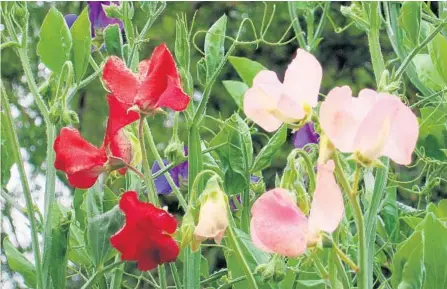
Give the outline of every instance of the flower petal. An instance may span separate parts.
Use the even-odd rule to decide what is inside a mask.
[[[220,194],[224,194],[222,192],[215,197],[208,197],[206,201],[201,205],[199,216],[199,220],[194,232],[196,239],[202,241],[210,238],[214,238],[216,243],[220,243],[224,233],[228,225],[227,205],[225,198]]]
[[[298,49],[295,59],[290,63],[285,73],[284,84],[284,91],[293,101],[301,105],[307,104],[314,108],[317,105],[319,92],[322,78],[322,68],[318,60],[310,53],[302,49]]]
[[[274,189],[263,194],[254,204],[251,210],[252,214],[251,225],[252,242],[260,249],[268,249],[268,252],[272,252],[286,256],[295,257],[303,254],[307,246],[307,219],[301,211],[289,196],[287,191],[283,189]]]
[[[112,56],[108,58],[103,70],[103,80],[104,82],[115,97],[122,103],[126,104],[130,107],[134,102],[135,98],[137,97],[139,85],[139,80],[137,76],[131,71],[127,68],[125,64],[120,58],[115,56]]]
[[[310,235],[323,231],[331,233],[337,228],[343,217],[344,211],[344,204],[341,191],[335,180],[333,172],[335,167],[334,162],[331,160],[324,164],[318,166],[317,174],[316,187],[313,197],[309,219],[309,231]]]
[[[132,146],[123,129],[121,129],[113,136],[110,142],[109,147],[110,151],[113,156],[121,159],[125,162],[129,164],[131,162],[132,156]],[[127,170],[127,168],[125,167],[118,170],[119,174],[125,175]]]
[[[105,142],[106,144],[113,139],[116,134],[124,127],[133,122],[139,119],[139,114],[134,111],[128,111],[129,107],[126,103],[120,102],[118,98],[117,99],[115,95],[111,94],[107,96],[109,108],[109,117],[107,123]]]
[[[160,107],[167,107],[177,111],[185,110],[190,100],[190,99],[183,91],[181,87],[181,82],[173,56],[165,44],[161,44],[154,50],[150,60],[143,61],[139,66],[139,77],[141,81],[141,84],[138,97],[136,98],[136,102],[141,109],[152,109]]]
[[[56,154],[55,163],[54,162],[55,168],[66,173],[71,184],[75,187],[86,187],[101,174],[103,166],[107,162],[107,158],[105,150],[94,146],[81,137],[80,133],[76,129],[65,127],[61,129],[59,136],[55,140],[53,148],[54,148]],[[84,176],[86,178],[85,182],[81,181]]]
[[[165,194],[170,194],[172,191],[172,189],[168,182],[166,178],[163,173],[163,175],[160,175],[154,179],[154,183],[158,194],[167,195]],[[161,168],[158,162],[156,160],[153,165],[151,170],[152,174],[153,174],[161,170]],[[175,177],[172,172],[172,170],[169,171],[169,172],[175,183],[176,180]],[[169,165],[169,161],[167,160],[163,160],[163,162],[165,166]]]
[[[354,141],[355,135],[362,120],[359,116],[355,115],[354,109],[356,102],[353,102],[352,93],[351,89],[347,86],[337,87],[330,91],[321,106],[319,114],[321,127],[332,143],[342,152],[353,152],[354,148]]]
[[[318,143],[319,139],[319,135],[315,132],[314,125],[313,123],[308,122],[301,128],[297,131],[295,132],[294,137],[294,146],[297,148],[303,148],[305,145],[313,143]]]
[[[267,70],[265,70],[258,73],[254,79],[253,83],[253,87],[247,90],[244,96],[244,111],[248,118],[249,118],[265,130],[269,132],[277,130],[281,126],[282,122],[271,113],[277,109],[277,105],[281,98],[282,85],[279,81],[275,72]]]

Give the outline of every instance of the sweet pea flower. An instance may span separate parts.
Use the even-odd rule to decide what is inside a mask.
[[[143,114],[153,114],[162,107],[167,107],[176,111],[181,111],[185,109],[189,103],[190,99],[183,91],[181,87],[180,77],[174,60],[170,52],[165,44],[161,44],[160,46],[156,47],[150,59],[143,60],[139,65],[138,74],[134,73],[126,67],[124,62],[119,58],[115,56],[109,57],[105,65],[103,72],[103,81],[116,99],[125,110],[125,111],[136,110]],[[115,116],[120,119],[116,122],[124,126],[136,120],[128,114]]]
[[[87,1],[89,8],[89,17],[91,25],[90,24],[91,30],[91,34],[94,38],[97,30],[101,31],[105,29],[109,25],[118,24],[121,30],[123,28],[123,24],[121,20],[107,17],[105,13],[102,5],[109,6],[111,1]],[[78,17],[78,15],[74,14],[68,14],[64,16],[64,17],[68,27],[71,28],[71,27]],[[112,1],[113,4],[119,5],[119,1]]]
[[[123,194],[119,202],[119,206],[126,216],[125,220],[125,224],[122,229],[110,238],[111,245],[121,253],[121,259],[129,261],[137,261],[138,270],[144,271],[154,269],[160,264],[175,261],[179,253],[179,248],[172,235],[176,230],[177,223],[175,218],[166,211],[156,207],[153,204],[139,201],[136,191],[128,191]]]
[[[228,200],[225,193],[220,188],[217,177],[212,177],[208,182],[206,187],[200,198],[201,208],[200,206],[199,220],[194,232],[195,239],[200,242],[213,237],[216,243],[220,244],[228,224],[227,206]]]
[[[182,163],[169,170],[169,173],[177,187],[181,187],[182,184],[187,183],[188,177],[188,160]],[[172,193],[172,189],[164,175],[160,175],[154,179],[154,183],[158,194],[165,195]],[[151,170],[152,174],[153,174],[161,170],[159,163],[156,160],[153,165]],[[169,161],[166,159],[164,159],[163,162],[165,166],[169,165]],[[185,157],[189,154],[186,146],[184,149]]]
[[[112,3],[113,4],[118,5],[121,3],[118,1],[87,1],[89,8],[89,17],[91,24],[91,29],[92,37],[95,37],[97,29],[101,31],[105,29],[109,25],[118,24],[121,30],[123,28],[123,24],[121,20],[107,17],[103,8],[103,5],[108,6]]]
[[[56,155],[54,164],[55,168],[66,173],[69,182],[73,187],[85,189],[93,186],[101,173],[119,168],[118,172],[124,175],[127,169],[122,162],[129,163],[132,157],[131,148],[131,144],[122,129],[116,129],[115,121],[109,116],[107,124],[106,132],[103,143],[99,149],[84,139],[76,129],[67,127],[62,128],[59,135],[55,140],[53,147]],[[118,113],[125,113],[117,104],[113,97],[109,97],[109,109]]]
[[[250,226],[251,230],[251,238],[255,246],[264,251],[290,257],[296,257],[302,255],[308,246],[313,244],[319,241],[321,231],[332,233],[336,229],[342,218],[344,213],[343,197],[333,175],[335,166],[332,160],[327,163],[318,166],[316,188],[314,193],[309,217],[307,218],[296,204],[287,190],[278,188],[269,191],[263,194],[254,204],[251,211],[252,217]]]
[[[276,130],[284,123],[293,124],[310,116],[311,112],[311,108],[317,105],[319,91],[322,78],[322,67],[316,58],[311,54],[302,49],[298,49],[295,59],[290,63],[285,73],[284,81],[282,84],[274,71],[266,70],[260,71],[253,80],[253,86],[245,92],[244,101],[244,111],[247,116],[265,130],[271,132]]]
[[[361,90],[358,97],[353,97],[351,89],[347,86],[333,88],[327,96],[320,109],[320,122],[322,129],[336,148],[345,153],[354,153],[357,159],[363,164],[368,165],[373,163],[381,156],[387,156],[397,163],[403,165],[411,164],[411,157],[416,145],[419,129],[416,115],[396,96],[385,93],[379,93],[370,89]]]
[[[319,142],[319,136],[317,132],[316,132],[314,128],[314,124],[310,122],[309,122],[305,124],[305,125],[295,132],[294,136],[293,141],[295,148],[303,148],[305,145],[310,144],[315,144]]]

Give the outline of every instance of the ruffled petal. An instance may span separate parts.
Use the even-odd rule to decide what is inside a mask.
[[[109,146],[110,151],[113,156],[122,159],[125,163],[130,163],[132,158],[132,146],[123,129],[121,129],[112,137]],[[127,168],[125,167],[118,170],[119,174],[125,175],[127,170]]]
[[[354,148],[354,137],[363,118],[359,115],[355,115],[355,107],[357,103],[353,101],[351,89],[347,86],[337,87],[329,92],[324,102],[322,103],[319,114],[321,127],[332,143],[342,152],[353,152]]]
[[[111,94],[107,96],[109,108],[109,117],[107,123],[105,142],[106,143],[114,138],[115,134],[116,134],[124,127],[139,119],[139,114],[134,111],[128,111],[129,107],[126,103],[121,102],[117,99],[115,95]]]
[[[81,137],[80,133],[76,129],[65,127],[61,129],[59,136],[55,140],[53,148],[56,154],[55,163],[54,162],[55,168],[66,173],[71,184],[75,187],[89,187],[88,185],[95,182],[97,177],[102,173],[102,169],[107,160],[106,151],[102,148],[98,148],[94,146]],[[85,180],[81,180],[85,177]]]
[[[341,191],[335,180],[333,172],[335,167],[334,162],[331,160],[324,164],[318,166],[317,174],[316,187],[313,197],[309,219],[309,234],[313,235],[321,231],[332,233],[337,228],[343,217],[344,211],[344,204]]]
[[[302,49],[298,49],[295,59],[290,63],[285,73],[284,84],[284,92],[295,102],[302,106],[305,104],[315,107],[317,105],[319,92],[322,78],[322,67],[318,60],[310,53]]]
[[[282,85],[279,81],[275,72],[266,70],[265,70],[258,73],[254,79],[253,87],[247,90],[244,96],[244,111],[248,118],[249,118],[265,130],[269,132],[277,130],[281,125],[282,121],[275,117],[273,113],[277,109],[277,105],[281,98]]]
[[[126,221],[124,227],[111,238],[111,245],[121,252],[123,260],[128,260],[137,261],[139,270],[150,270],[163,263],[175,260],[179,253],[179,248],[175,240],[169,235],[175,232],[177,223],[174,217],[167,212],[152,205],[152,204],[139,201],[136,191],[128,191],[123,194],[119,203],[120,209],[126,214]]]
[[[119,101],[119,102],[124,103],[130,106],[134,103],[136,97],[137,97],[139,85],[139,80],[137,76],[131,71],[127,68],[125,64],[120,58],[115,56],[112,56],[108,58],[103,70],[103,80],[104,82],[112,93]]]
[[[295,132],[293,141],[296,148],[303,148],[305,145],[314,143],[318,143],[319,139],[319,135],[315,132],[314,125],[313,123],[308,122],[301,128],[299,130]]]
[[[182,91],[180,77],[173,57],[169,50],[165,44],[162,44],[155,48],[149,61],[143,61],[139,66],[139,77],[141,81],[141,84],[136,102],[140,108],[144,110],[148,109],[152,109],[160,107],[167,107],[177,111],[184,110],[187,106],[190,100],[188,96]]]
[[[284,256],[297,257],[305,252],[307,245],[307,231],[308,223],[305,216],[289,196],[287,191],[283,189],[274,189],[263,194],[254,204],[251,211],[252,212],[251,227],[252,241],[258,248],[263,249],[267,248],[269,252],[273,252]]]

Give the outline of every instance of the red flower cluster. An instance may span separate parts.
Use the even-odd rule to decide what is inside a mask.
[[[110,239],[112,246],[122,253],[121,260],[138,261],[138,268],[142,271],[154,269],[158,265],[163,263],[175,261],[179,253],[179,248],[176,242],[170,234],[173,234],[176,230],[177,223],[174,217],[167,212],[154,206],[152,204],[139,201],[136,191],[128,191],[123,194],[119,204],[120,208],[126,215],[126,221],[124,227]]]
[[[183,91],[181,87],[181,81],[173,58],[165,43],[155,48],[151,58],[140,62],[137,75],[128,69],[120,58],[113,56],[108,59],[105,65],[103,73],[103,78],[104,82],[112,93],[108,98],[114,98],[113,101],[120,104],[116,106],[122,111],[111,111],[111,116],[116,124],[113,130],[117,130],[122,127],[136,120],[132,114],[120,113],[123,111],[136,110],[143,114],[150,114],[162,107],[170,108],[176,111],[182,111],[188,106],[190,99]]]
[[[140,115],[135,110],[143,114],[152,113],[161,107],[167,107],[177,111],[184,110],[188,105],[190,98],[182,91],[179,75],[173,58],[166,45],[162,44],[155,49],[150,59],[142,61],[139,65],[139,73],[135,74],[129,70],[121,59],[113,56],[107,60],[103,73],[103,80],[112,93],[107,96],[109,108],[109,116],[104,141],[99,149],[82,138],[77,130],[67,127],[62,129],[54,144],[54,149],[56,153],[55,168],[66,173],[71,186],[79,188],[89,188],[94,184],[101,173],[116,169],[122,174],[126,174],[126,169],[118,159],[128,163],[131,158],[131,146],[122,129],[127,125],[139,119]],[[133,110],[129,108],[136,106],[139,108]]]

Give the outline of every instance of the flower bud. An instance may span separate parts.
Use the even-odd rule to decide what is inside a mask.
[[[15,4],[13,8],[13,16],[15,21],[20,27],[25,28],[27,20],[29,13],[26,7],[21,4]]]
[[[166,157],[170,163],[175,163],[179,160],[184,159],[185,155],[185,152],[184,143],[179,140],[176,136],[174,136],[169,143],[164,152]]]
[[[351,19],[354,23],[356,27],[363,31],[367,32],[369,29],[369,23],[364,19],[365,17],[362,8],[358,4],[354,3],[349,6],[341,6],[340,10],[342,14],[346,17]]]
[[[195,225],[194,216],[195,208],[190,208],[186,213],[183,218],[182,224],[180,228],[180,233],[181,237],[180,242],[180,246],[181,248],[185,248],[188,244],[190,244],[193,239],[193,234],[195,229]]]
[[[79,119],[77,113],[71,110],[66,110],[68,111],[64,111],[64,112],[62,115],[62,123],[65,127],[66,126],[73,124],[77,124],[79,123]]]
[[[283,258],[278,255],[274,255],[269,261],[268,263],[259,265],[255,270],[255,272],[260,274],[263,281],[264,282],[272,281],[277,282],[279,282],[283,280],[285,276],[286,268],[285,262]]]
[[[110,5],[102,5],[102,7],[107,17],[110,18],[122,19],[122,10],[121,6],[117,5],[112,2]]]
[[[225,193],[221,190],[218,179],[218,176],[213,176],[209,180],[205,189],[200,197],[200,205],[201,203],[198,224],[194,232],[195,238],[200,242],[213,237],[216,243],[220,244],[228,224],[227,207],[228,199]]]

